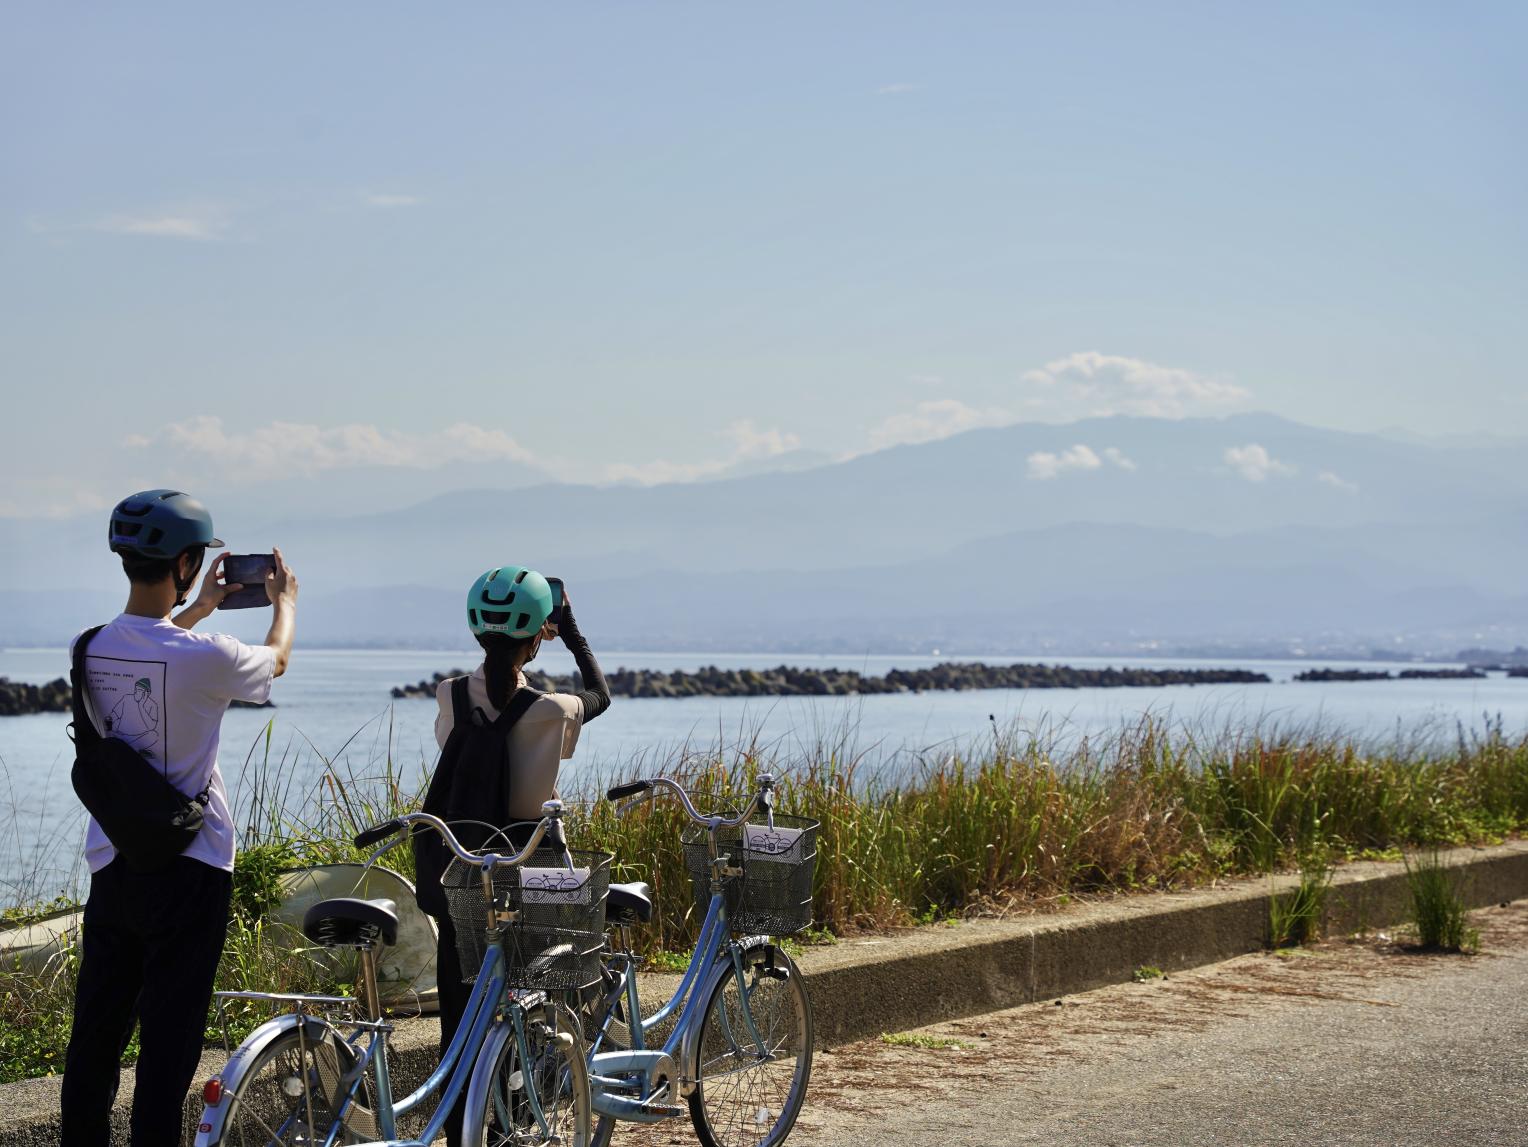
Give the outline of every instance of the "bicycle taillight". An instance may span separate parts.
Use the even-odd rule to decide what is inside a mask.
[[[203,1090],[203,1098],[206,1106],[216,1106],[222,1098],[222,1085],[219,1077],[211,1077],[205,1084]]]

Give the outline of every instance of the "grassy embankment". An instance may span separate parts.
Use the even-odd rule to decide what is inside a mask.
[[[892,776],[864,777],[846,738],[786,757],[757,746],[676,757],[629,771],[676,775],[713,807],[745,796],[757,771],[769,769],[782,779],[780,810],[822,820],[815,892],[816,925],[831,934],[900,926],[954,915],[1024,911],[1086,897],[1193,885],[1224,876],[1256,874],[1422,845],[1492,841],[1528,829],[1528,738],[1508,739],[1498,727],[1460,738],[1447,750],[1407,747],[1375,752],[1340,734],[1252,731],[1195,738],[1148,721],[1104,742],[1086,742],[1062,752],[1037,739],[995,735],[986,750],[907,767]],[[250,762],[238,801],[246,841],[236,874],[236,909],[218,986],[333,991],[284,931],[277,935],[262,917],[275,900],[275,876],[287,866],[359,859],[349,840],[357,828],[418,805],[423,774],[404,777],[389,758],[368,778],[327,760],[315,788],[299,789],[295,756],[270,760],[268,736],[263,760]],[[693,942],[696,923],[680,842],[684,816],[674,801],[655,801],[622,818],[593,791],[569,794],[571,841],[616,853],[614,878],[650,882],[659,912],[641,939],[650,950],[682,950]],[[58,1069],[66,1040],[76,956],[67,952],[42,976],[0,971],[0,1081]],[[400,848],[388,862],[408,875],[411,858]]]

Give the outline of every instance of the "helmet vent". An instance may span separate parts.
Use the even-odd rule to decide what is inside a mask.
[[[529,571],[523,568],[514,579],[515,584],[517,585],[523,582]]]
[[[143,527],[142,523],[130,522],[114,521],[113,524],[114,529],[117,534],[124,537],[136,537],[141,531]]]
[[[509,620],[511,616],[508,612],[489,610],[483,610],[480,614],[482,623],[490,625],[505,625]]]
[[[469,616],[469,623],[474,626],[479,625],[479,620],[477,611],[469,606],[468,614]]]
[[[523,612],[518,615],[518,620],[515,626],[516,629],[521,630],[528,628],[530,620],[530,614]]]
[[[164,535],[162,530],[158,528],[154,528],[150,530],[145,543],[151,546],[157,545]]]

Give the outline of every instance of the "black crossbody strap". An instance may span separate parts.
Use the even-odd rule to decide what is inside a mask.
[[[89,718],[85,703],[86,680],[84,666],[87,649],[91,641],[106,626],[98,625],[83,632],[77,639],[73,650],[71,672],[72,710],[71,737],[78,745],[80,736],[84,735],[89,740],[100,740],[100,734]]]

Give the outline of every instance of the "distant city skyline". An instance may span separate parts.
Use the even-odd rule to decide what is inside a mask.
[[[689,481],[803,452],[831,459],[985,426],[1116,412],[1174,417],[1264,410],[1317,426],[1435,436],[1528,436],[1528,402],[1517,332],[1528,309],[1527,88],[1517,57],[1528,11],[1516,4],[1337,6],[878,4],[504,6],[272,5],[240,10],[171,4],[14,6],[1,13],[0,348],[7,394],[0,518],[97,512],[115,492],[176,474],[211,484],[462,463],[586,482]],[[1115,463],[1057,453],[1039,468]],[[1236,466],[1277,465],[1246,453]]]

